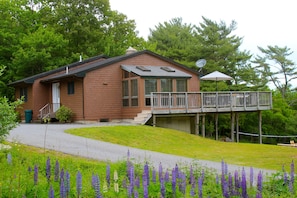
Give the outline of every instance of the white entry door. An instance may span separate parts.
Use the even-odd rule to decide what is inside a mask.
[[[53,112],[56,112],[60,107],[60,83],[53,83],[52,86],[52,98],[53,108]]]

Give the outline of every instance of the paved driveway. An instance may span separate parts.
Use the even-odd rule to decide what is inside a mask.
[[[162,163],[163,168],[167,168],[172,169],[176,164],[183,165],[188,165],[194,162],[199,164],[204,167],[210,168],[219,172],[221,171],[221,163],[194,159],[178,156],[166,154],[128,147],[96,140],[75,136],[70,134],[64,133],[64,129],[111,125],[111,123],[98,123],[96,124],[20,124],[17,128],[13,129],[7,139],[9,142],[18,142],[24,144],[58,151],[69,154],[105,161],[116,162],[120,160],[125,160],[127,157],[127,153],[129,150],[131,158],[135,158],[135,162],[144,163],[147,161],[154,166],[158,167],[159,163]],[[241,170],[243,167],[232,165],[228,165],[228,170],[232,172],[236,170]],[[270,174],[274,171],[266,170],[261,170],[266,174]],[[254,169],[255,177],[260,170],[261,169]],[[249,167],[245,167],[245,171],[249,171]],[[123,125],[121,122],[117,125]],[[112,125],[116,125],[113,122]]]

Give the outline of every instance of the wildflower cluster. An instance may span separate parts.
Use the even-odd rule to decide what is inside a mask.
[[[252,167],[248,169],[242,168],[233,172],[229,172],[227,163],[221,161],[221,173],[217,174],[208,169],[205,169],[194,163],[187,166],[182,166],[177,164],[171,169],[164,169],[161,163],[156,167],[150,165],[148,161],[143,164],[133,163],[128,152],[127,160],[122,165],[115,168],[111,164],[107,164],[104,171],[97,171],[93,168],[91,174],[86,174],[87,172],[83,169],[69,169],[69,167],[64,168],[58,160],[53,160],[48,156],[43,163],[36,163],[28,167],[27,174],[20,174],[16,173],[10,179],[2,178],[0,197],[47,197],[52,198],[57,197],[61,198],[76,197],[94,197],[98,198],[109,197],[123,197],[132,198],[145,197],[143,198],[156,197],[164,198],[167,197],[196,197],[200,198],[205,197],[239,197],[243,198],[252,197],[258,198],[267,197],[296,197],[296,190],[295,177],[294,168],[294,161],[290,165],[290,170],[288,174],[283,167],[282,178],[277,175],[265,180],[262,172],[255,173]],[[12,153],[7,153],[6,163],[8,168],[12,169],[17,160]],[[26,189],[21,189],[20,186],[26,186]],[[26,185],[20,183],[23,182],[27,181]]]

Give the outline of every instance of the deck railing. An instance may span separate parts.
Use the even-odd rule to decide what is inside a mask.
[[[152,113],[158,114],[159,113],[188,113],[211,112],[220,112],[243,111],[247,111],[268,110],[272,108],[272,96],[271,92],[253,92],[247,91],[249,92],[151,92],[151,107]]]

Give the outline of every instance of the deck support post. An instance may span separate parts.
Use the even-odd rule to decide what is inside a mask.
[[[260,111],[258,111],[259,126],[259,127],[258,131],[259,129],[259,143],[262,144],[262,112]]]
[[[156,115],[155,114],[151,115],[153,116],[153,124],[152,122],[154,128],[155,126],[156,128]]]
[[[202,136],[205,137],[205,114],[203,114],[202,119]]]
[[[199,135],[199,125],[200,117],[198,112],[195,117],[195,134],[198,135]]]
[[[218,113],[215,113],[215,130],[216,140],[218,140]]]
[[[234,129],[235,117],[235,113],[233,112],[231,112],[231,139],[233,143],[234,141]]]
[[[235,113],[236,119],[236,140],[239,144],[239,113]]]

